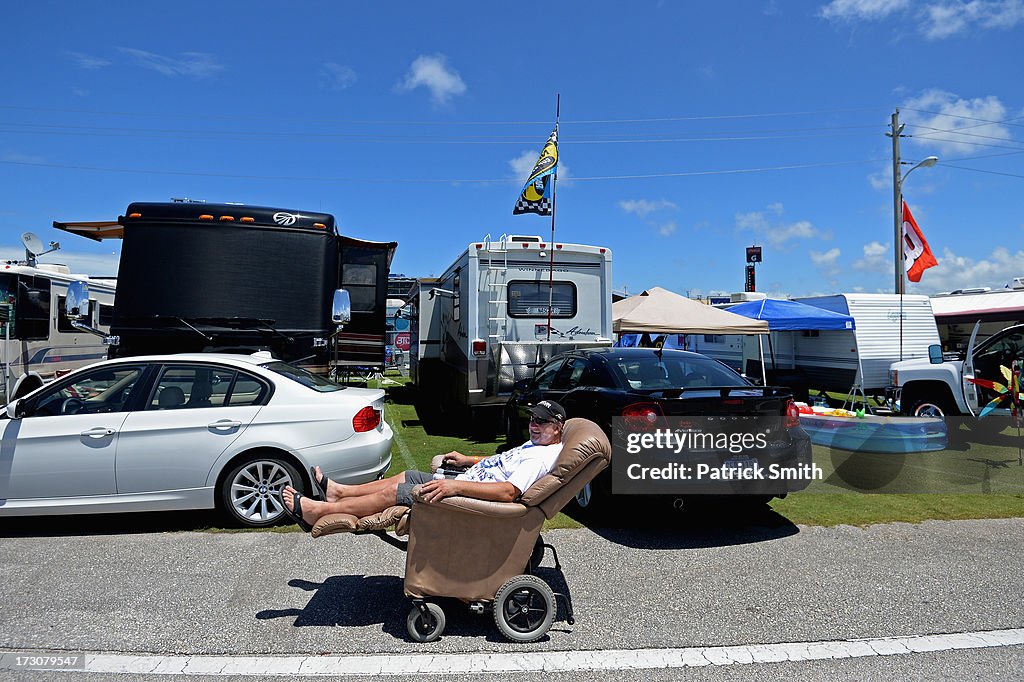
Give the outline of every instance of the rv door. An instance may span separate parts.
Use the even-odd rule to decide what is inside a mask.
[[[973,360],[976,338],[981,324],[979,320],[974,327],[966,353],[961,375],[962,390],[966,405],[972,416],[976,416],[980,408],[978,387],[973,383],[970,380],[975,378],[975,370]]]

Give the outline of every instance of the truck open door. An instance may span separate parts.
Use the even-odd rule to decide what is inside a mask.
[[[981,324],[979,320],[974,327],[968,346],[961,376],[962,389],[965,403],[972,417],[976,417],[980,409],[978,387],[971,380],[975,378],[974,357],[974,353],[976,342],[976,338]]]

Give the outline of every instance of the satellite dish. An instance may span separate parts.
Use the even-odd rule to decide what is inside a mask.
[[[27,251],[33,255],[38,255],[43,253],[46,249],[41,239],[33,233],[29,232],[26,232],[21,235],[21,240]]]

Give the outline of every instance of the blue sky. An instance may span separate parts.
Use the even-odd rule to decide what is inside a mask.
[[[940,165],[915,171],[905,182],[905,197],[940,263],[907,291],[929,293],[968,286],[1002,287],[1012,276],[1024,276],[1024,94],[1021,87],[1024,0],[835,0],[828,2],[716,2],[404,3],[311,2],[7,3],[0,69],[0,258],[21,258],[19,235],[26,230],[62,243],[63,251],[43,258],[91,274],[114,274],[119,243],[93,243],[53,230],[50,221],[113,219],[131,202],[185,197],[331,212],[345,235],[400,242],[392,271],[419,276],[439,274],[467,244],[488,234],[550,234],[549,218],[511,215],[513,203],[554,122],[556,93],[561,93],[560,168],[557,190],[556,240],[607,246],[613,250],[614,286],[634,293],[655,285],[694,295],[742,290],[745,245],[764,246],[757,287],[776,295],[893,289],[891,144],[885,133],[896,106],[907,124],[902,156],[913,163],[934,153]]]

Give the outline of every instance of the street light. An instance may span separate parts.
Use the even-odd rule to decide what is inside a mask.
[[[927,157],[915,165],[902,175],[898,175],[898,156],[894,176],[894,240],[896,265],[895,266],[895,293],[900,294],[905,293],[905,257],[903,245],[904,240],[903,233],[902,186],[907,177],[916,169],[934,167],[939,160],[935,155]]]

